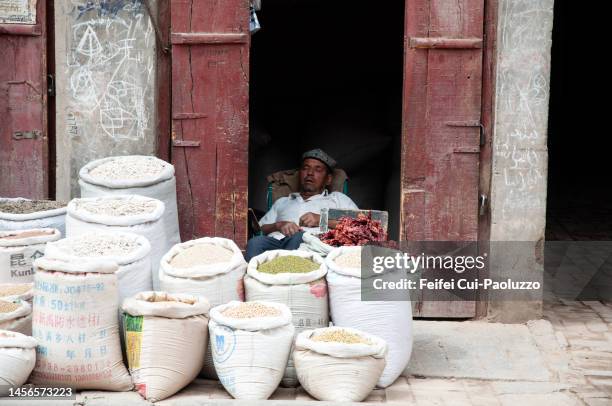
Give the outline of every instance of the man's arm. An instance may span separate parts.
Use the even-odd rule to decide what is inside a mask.
[[[271,208],[261,219],[259,223],[264,236],[274,232],[280,232],[286,236],[291,236],[301,230],[297,224],[287,221],[277,221],[277,214],[278,206],[284,198],[281,198],[275,202]]]
[[[292,222],[286,221],[280,221],[274,223],[262,225],[262,232],[266,235],[277,231],[281,233],[286,236],[291,236],[300,231],[300,227],[296,224]]]

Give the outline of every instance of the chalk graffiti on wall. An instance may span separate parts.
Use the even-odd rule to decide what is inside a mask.
[[[552,21],[552,1],[544,0],[505,0],[500,3],[501,21],[498,70],[498,115],[494,147],[495,159],[495,170],[506,190],[500,209],[504,220],[525,215],[526,210],[533,214],[541,212],[545,209],[545,193],[541,190],[545,188],[546,176],[546,125],[549,91],[548,75],[550,71],[550,23],[543,23]],[[536,222],[521,222],[520,226],[526,228],[535,227]]]
[[[114,139],[138,140],[143,139],[151,121],[151,109],[146,107],[151,104],[152,92],[150,88],[152,82],[153,68],[152,58],[144,54],[151,49],[142,46],[143,42],[149,41],[153,34],[153,29],[140,0],[86,1],[72,1],[74,21],[68,42],[70,47],[67,53],[68,81],[69,91],[74,101],[73,108],[77,109],[90,121],[95,120],[106,135]]]
[[[0,0],[0,24],[36,24],[36,10],[37,0]]]

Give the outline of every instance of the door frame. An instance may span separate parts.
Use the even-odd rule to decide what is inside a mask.
[[[479,216],[478,233],[478,247],[479,255],[488,254],[491,230],[491,212],[490,208],[492,171],[492,151],[496,79],[497,29],[499,0],[485,0],[484,31],[482,105],[481,121],[484,133],[484,144],[481,149],[480,160],[479,193],[487,197],[486,202],[481,202],[483,213]],[[477,296],[476,307],[476,319],[487,317],[488,303],[488,296],[485,290],[480,289]],[[487,267],[482,274],[478,274],[479,280],[488,277]]]
[[[488,252],[491,224],[490,196],[492,169],[492,147],[494,114],[497,29],[498,12],[499,0],[484,0],[484,39],[483,43],[481,120],[484,130],[484,144],[481,149],[479,160],[479,194],[488,196],[483,208],[483,214],[478,217],[478,239],[479,253]],[[172,136],[171,129],[171,62],[169,54],[158,52],[158,89],[159,93],[158,116],[159,133],[157,151],[160,158],[170,161]],[[157,11],[157,19],[159,27],[163,27],[161,31],[161,37],[164,44],[168,44],[170,36],[170,11],[169,3],[162,2]],[[484,291],[480,291],[476,298],[476,318],[486,317],[488,307],[487,296]],[[404,7],[406,7],[410,0],[405,0]],[[478,277],[487,277],[486,273]],[[400,212],[395,215],[401,215],[401,204]],[[401,103],[405,103],[404,97]]]

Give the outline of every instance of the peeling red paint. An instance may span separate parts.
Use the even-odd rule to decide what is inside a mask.
[[[0,196],[7,197],[48,198],[49,188],[47,119],[46,34],[46,1],[37,1],[37,24],[33,26],[14,24],[3,25],[4,29],[0,29],[0,47],[2,59],[0,68]],[[31,137],[35,134],[35,138],[23,137],[25,132]]]
[[[187,141],[200,141],[200,147],[172,147],[172,161],[176,169],[179,212],[182,239],[186,240],[202,236],[218,236],[232,239],[241,247],[246,246],[247,232],[248,133],[248,119],[249,9],[247,0],[227,0],[221,3],[214,0],[198,1],[195,8],[193,0],[171,0],[172,74],[172,95],[173,139]]]

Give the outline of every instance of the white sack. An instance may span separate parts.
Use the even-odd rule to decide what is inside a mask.
[[[151,245],[150,258],[153,289],[157,289],[159,285],[159,279],[158,274],[160,261],[164,254],[172,247],[174,239],[171,234],[165,228],[162,219],[165,208],[164,203],[158,200],[146,197],[133,195],[134,196],[120,196],[74,199],[68,204],[68,213],[66,219],[66,227],[67,237],[74,237],[92,233],[122,231],[134,233],[145,237]],[[92,213],[82,208],[82,203],[104,200],[107,199],[121,199],[137,201],[155,201],[156,208],[150,213],[144,213],[122,216],[112,216]]]
[[[152,277],[150,253],[151,253],[151,246],[147,238],[132,232],[117,231],[97,233],[97,236],[120,237],[133,242],[136,246],[133,251],[122,255],[88,256],[80,256],[70,249],[72,245],[77,243],[88,235],[84,234],[67,238],[54,242],[48,244],[45,253],[46,258],[70,262],[100,258],[106,259],[114,262],[118,265],[118,269],[116,273],[118,282],[119,298],[120,303],[125,299],[131,297],[140,292],[152,290]]]
[[[55,241],[61,238],[61,234],[58,229],[46,228],[34,229],[10,231],[0,231],[0,283],[21,283],[32,282],[34,273],[33,264],[34,260],[44,255],[45,246],[48,242]],[[27,236],[31,233],[40,233],[46,233],[47,234],[36,236]]]
[[[132,157],[143,157],[141,156],[127,156],[125,157],[109,157],[95,160],[85,165],[79,172],[79,184],[82,197],[96,197],[110,195],[139,195],[157,199],[164,203],[165,209],[163,216],[169,246],[164,253],[173,245],[180,242],[176,193],[175,169],[173,165],[160,159],[150,156],[146,157],[163,164],[164,168],[160,174],[153,178],[142,180],[131,180],[127,179],[107,180],[95,178],[89,172],[103,163],[118,159],[128,159]]]
[[[125,341],[129,368],[136,390],[147,400],[154,402],[170,397],[189,384],[198,374],[202,368],[208,339],[208,314],[210,306],[206,298],[189,295],[171,294],[163,292],[144,292],[123,301]]]
[[[226,390],[236,399],[247,399],[251,400],[266,399],[274,392],[281,380],[286,366],[294,334],[294,328],[291,322],[291,313],[288,307],[282,304],[267,302],[258,302],[264,305],[277,308],[282,312],[279,316],[262,317],[246,319],[240,319],[227,317],[222,314],[224,310],[237,306],[241,302],[233,302],[215,307],[210,312],[211,319],[209,325],[211,346],[215,368],[221,382]]]
[[[0,330],[5,330],[17,332],[28,336],[32,336],[32,305],[26,301],[20,300],[10,301],[20,306],[13,311],[5,313],[0,313]]]
[[[297,334],[306,329],[325,327],[329,326],[329,319],[327,285],[325,279],[327,268],[322,258],[315,253],[292,250],[270,250],[252,258],[247,266],[247,274],[244,279],[246,301],[265,301],[286,304],[292,312],[292,321]],[[319,268],[311,272],[305,273],[288,273],[270,274],[257,271],[259,266],[281,256],[297,256],[311,260],[319,264]],[[292,387],[297,386],[298,382],[291,355],[282,382],[283,386]]]
[[[299,250],[313,252],[318,254],[322,257],[326,257],[334,248],[334,247],[324,243],[316,236],[308,232],[304,232],[302,238],[303,242],[299,245]]]
[[[33,384],[43,386],[50,385],[71,387],[77,389],[124,391],[132,390],[133,384],[122,360],[117,315],[119,304],[119,297],[116,272],[118,267],[114,262],[102,259],[82,260],[75,262],[67,262],[43,257],[35,261],[34,309],[33,314],[33,336],[38,340],[37,361],[31,380]]]
[[[25,214],[16,214],[0,212],[0,231],[9,231],[44,228],[57,228],[63,237],[65,234],[65,225],[66,207],[62,207],[55,209],[47,210]],[[0,198],[0,202],[13,201],[25,201],[31,199],[19,198]]]
[[[333,261],[339,256],[348,252],[360,252],[361,247],[355,247],[338,247],[325,258],[328,269],[327,280],[330,299],[330,314],[333,324],[337,326],[354,328],[378,336],[387,342],[388,348],[387,364],[377,386],[384,388],[392,384],[401,374],[408,364],[411,354],[413,341],[412,328],[412,308],[408,291],[406,291],[406,301],[361,301],[361,268],[341,268]]]
[[[299,380],[303,388],[310,394],[318,400],[340,402],[358,402],[364,400],[375,387],[384,369],[387,344],[380,338],[354,329],[346,328],[331,327],[329,328],[304,331],[297,336],[293,355]],[[357,334],[369,340],[373,344],[329,342],[315,341],[311,337],[329,330],[341,330]]]
[[[31,337],[15,332],[4,330],[0,330],[0,397],[8,395],[9,387],[21,387],[27,380],[34,367],[36,360],[36,340]]]
[[[171,293],[181,293],[205,297],[213,307],[233,301],[244,301],[244,291],[243,278],[246,272],[247,264],[239,248],[232,240],[215,237],[205,237],[175,245],[161,260],[159,275],[160,283],[160,290]],[[180,252],[194,245],[204,243],[218,245],[232,251],[233,255],[230,261],[208,265],[201,265],[188,268],[176,268],[171,265],[172,259]],[[204,377],[212,379],[217,378],[212,359],[211,351],[207,351],[205,364],[202,372]]]

